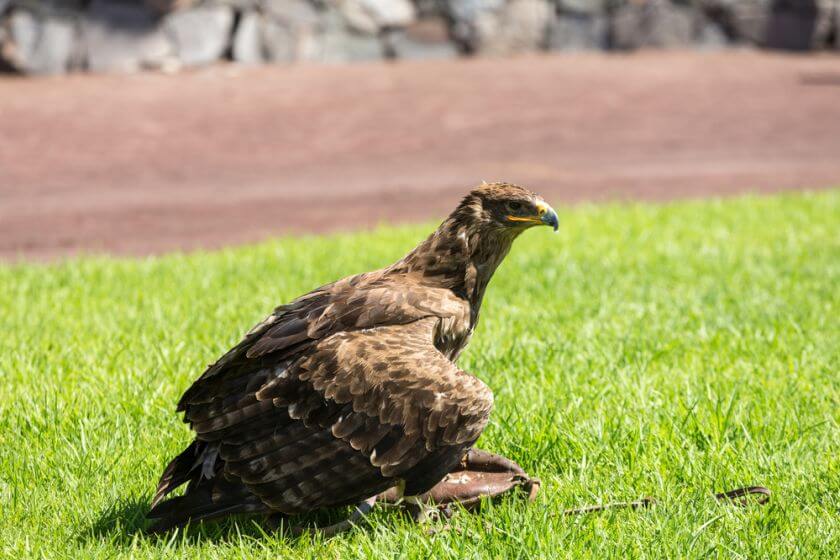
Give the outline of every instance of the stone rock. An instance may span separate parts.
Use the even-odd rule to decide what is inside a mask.
[[[725,31],[721,26],[714,22],[707,20],[703,21],[696,33],[695,42],[699,49],[714,50],[728,47],[731,43]]]
[[[814,34],[814,41],[812,47],[816,49],[823,49],[840,48],[840,0],[817,0],[818,16],[817,22]]]
[[[159,24],[155,14],[142,5],[111,2],[107,0],[92,0],[82,27],[83,31],[82,35],[89,69],[95,72],[133,72],[145,68],[161,68],[170,63],[174,52],[174,46]]]
[[[505,5],[505,0],[447,0],[445,6],[446,14],[451,23],[450,32],[452,38],[467,52],[473,52],[479,50],[484,39],[489,35],[493,35],[498,28],[499,14]]]
[[[553,18],[553,10],[550,4],[545,0],[513,0],[505,6],[500,15],[496,36],[483,41],[482,52],[490,54],[508,54],[534,51],[545,47],[547,41],[549,24]]]
[[[557,10],[558,14],[583,15],[597,15],[602,16],[606,14],[608,6],[609,0],[556,0]]]
[[[273,62],[281,62],[290,63],[299,59],[298,37],[296,31],[282,22],[269,18],[265,18],[259,22],[259,35],[261,40],[262,48],[266,60]]]
[[[88,0],[39,0],[35,1],[29,0],[0,0],[0,4],[5,3],[8,8],[16,7],[30,11],[35,15],[39,17],[77,17],[87,6]],[[4,11],[0,7],[0,12]]]
[[[345,24],[344,18],[340,13],[330,10],[323,15],[324,31],[321,35],[317,58],[322,61],[331,63],[375,60],[383,58],[386,54],[384,46],[379,37],[355,32],[348,28]]]
[[[13,68],[22,73],[47,75],[65,73],[73,66],[77,55],[78,37],[78,23],[70,19],[59,18],[43,15],[39,16],[27,10],[14,9],[8,17],[6,33],[0,42],[0,57]]]
[[[465,50],[484,54],[499,55],[535,50],[545,46],[553,9],[547,0],[513,0],[506,2],[499,0],[450,0],[448,7],[452,25],[451,32],[456,41],[460,43]]]
[[[766,31],[772,7],[773,0],[698,0],[697,5],[707,18],[716,23],[734,42],[758,45],[763,44]]]
[[[259,14],[253,11],[249,11],[241,14],[233,39],[232,48],[231,52],[234,61],[244,64],[257,64],[262,62],[266,59],[263,52],[261,32],[260,28],[261,22]]]
[[[763,42],[763,46],[774,49],[802,51],[810,50],[815,39],[816,18],[793,12],[779,12],[771,15]]]
[[[384,46],[379,38],[350,32],[345,34],[329,34],[325,36],[321,49],[320,60],[328,63],[366,61],[382,59],[385,55]]]
[[[323,32],[323,23],[314,7],[304,0],[268,0],[263,4],[264,14],[259,23],[259,31],[263,54],[267,60],[277,62],[291,62],[299,60],[314,60],[320,57],[321,36]]]
[[[451,58],[458,55],[458,51],[455,45],[449,39],[447,24],[440,18],[429,17],[418,21],[404,29],[387,31],[384,37],[385,48],[387,57],[401,59],[434,59]]]
[[[781,49],[803,51],[813,49],[818,43],[817,35],[818,27],[821,17],[819,6],[815,0],[800,0],[795,2],[791,1],[780,0],[775,2],[769,19],[763,44],[767,47]]]
[[[413,4],[410,0],[351,0],[365,10],[380,28],[405,27],[414,22],[416,17],[416,11]]]
[[[232,7],[236,11],[240,11],[244,12],[251,11],[259,11],[266,2],[266,0],[216,0],[216,2]],[[209,0],[198,0],[199,2],[203,1],[206,2]]]
[[[337,0],[337,7],[344,17],[347,23],[353,30],[361,33],[376,34],[381,30],[396,27],[405,27],[414,21],[416,14],[414,6],[409,0]]]
[[[304,0],[260,0],[259,6],[264,13],[271,18],[286,22],[293,26],[314,26],[318,24],[319,20],[319,13],[310,1]]]
[[[152,10],[160,14],[164,14],[193,7],[196,4],[198,0],[144,0],[145,5]]]
[[[840,8],[839,0],[699,0],[699,6],[709,18],[716,22],[730,38],[737,42],[772,48],[799,50],[819,48],[831,41],[837,34],[833,19]]]
[[[413,0],[413,3],[416,13],[418,19],[434,18],[441,17],[443,14],[441,7],[441,2],[438,0]]]
[[[447,0],[446,5],[447,12],[449,16],[458,21],[471,22],[484,13],[495,13],[500,11],[507,2],[504,0]]]
[[[607,33],[608,29],[608,21],[605,15],[591,15],[583,13],[573,15],[568,13],[556,16],[549,24],[547,45],[549,50],[560,51],[603,50],[608,47]]]
[[[220,5],[207,5],[172,13],[165,18],[163,26],[165,31],[172,41],[175,47],[175,51],[180,63],[185,66],[197,66],[209,64],[218,60],[223,56],[229,45],[234,15],[231,7]]]
[[[694,37],[694,14],[690,8],[670,4],[665,0],[640,0],[620,7],[613,13],[610,28],[611,47],[622,50],[630,50],[640,48],[671,48],[691,45]]]
[[[729,11],[728,18],[731,22],[732,29],[739,40],[757,45],[763,45],[765,41],[766,30],[768,26],[772,7],[772,0],[745,0],[737,1],[727,0]]]

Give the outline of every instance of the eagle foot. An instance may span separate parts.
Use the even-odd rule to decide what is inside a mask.
[[[473,449],[466,453],[457,468],[447,475],[429,491],[405,503],[414,517],[413,504],[432,504],[447,518],[451,516],[451,504],[457,504],[467,509],[478,509],[483,499],[491,499],[511,492],[517,489],[525,492],[529,501],[533,501],[540,489],[540,480],[530,476],[515,462],[505,457],[482,450]],[[393,489],[380,495],[380,500],[385,503],[395,504],[399,502]]]
[[[425,501],[420,497],[415,496],[413,497],[406,497],[404,501],[405,506],[413,520],[417,523],[425,523],[443,520],[447,520],[452,517],[452,512],[448,504],[440,505]]]
[[[298,536],[309,533],[314,534],[319,534],[325,538],[331,537],[341,533],[347,532],[357,526],[367,522],[365,517],[373,508],[378,497],[374,496],[359,503],[348,518],[332,525],[321,527],[307,527],[298,525],[290,527],[291,535]]]

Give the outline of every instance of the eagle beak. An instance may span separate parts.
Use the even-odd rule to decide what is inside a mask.
[[[540,221],[544,224],[552,227],[555,232],[558,231],[559,225],[559,220],[557,215],[553,208],[544,203],[541,202],[537,204]]]

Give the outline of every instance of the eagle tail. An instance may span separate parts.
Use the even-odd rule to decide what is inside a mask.
[[[200,477],[205,454],[207,450],[207,443],[195,440],[181,453],[170,462],[161,477],[151,504],[153,510],[171,492],[183,484],[194,480],[197,484]]]
[[[234,514],[268,512],[266,506],[241,483],[227,480],[221,475],[217,478],[203,481],[189,487],[186,494],[163,501],[155,505],[147,514],[147,518],[157,520],[146,531],[151,534],[166,532],[174,528],[183,526],[187,523],[216,518]]]

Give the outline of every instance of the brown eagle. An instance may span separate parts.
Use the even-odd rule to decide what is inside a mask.
[[[493,404],[493,394],[483,382],[454,364],[475,329],[487,284],[519,234],[535,225],[559,226],[556,212],[539,196],[512,183],[483,184],[469,193],[434,233],[398,262],[380,270],[352,276],[321,287],[279,308],[245,335],[244,339],[204,372],[177,404],[195,433],[195,440],[168,465],[160,480],[148,517],[157,520],[149,530],[156,532],[200,520],[240,513],[277,513],[289,515],[359,503],[395,486],[406,497],[424,494],[455,468],[484,430]],[[186,494],[165,500],[166,495],[187,482]]]

